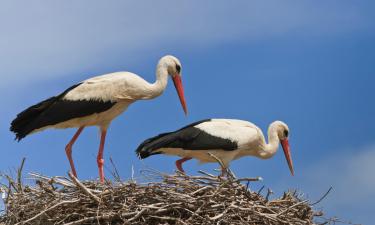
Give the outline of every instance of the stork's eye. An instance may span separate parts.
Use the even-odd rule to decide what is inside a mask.
[[[181,69],[180,65],[176,64],[176,69],[179,74],[181,70]]]
[[[288,137],[289,132],[287,131],[289,130],[284,130],[284,136],[287,137]]]

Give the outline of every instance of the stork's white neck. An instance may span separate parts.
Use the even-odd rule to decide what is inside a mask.
[[[280,141],[279,137],[278,136],[278,127],[275,123],[271,123],[268,129],[268,143],[266,143],[264,138],[263,137],[264,142],[263,147],[260,151],[259,157],[266,159],[271,157],[275,154],[276,154]]]
[[[152,84],[150,86],[150,94],[148,98],[149,99],[151,99],[157,97],[163,93],[163,92],[166,88],[168,81],[168,67],[161,59],[158,64],[156,70],[156,81]]]

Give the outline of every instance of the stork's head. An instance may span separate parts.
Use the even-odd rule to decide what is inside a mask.
[[[293,162],[291,156],[290,148],[288,139],[289,137],[289,129],[287,125],[283,122],[279,121],[276,121],[275,124],[277,127],[277,131],[278,137],[282,146],[284,153],[286,159],[290,170],[292,175],[294,175]]]
[[[182,83],[181,74],[182,67],[180,61],[175,57],[171,55],[167,55],[167,56],[162,57],[159,62],[160,63],[158,64],[167,69],[168,74],[170,75],[174,83],[174,85],[178,94],[181,104],[186,115],[187,113],[187,108],[185,99],[184,95],[184,91]]]

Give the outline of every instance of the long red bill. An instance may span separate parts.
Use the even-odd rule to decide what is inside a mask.
[[[285,140],[281,140],[281,143],[285,156],[286,159],[290,170],[292,175],[294,176],[293,162],[291,156],[290,148],[289,144],[288,139],[283,139]]]
[[[181,104],[185,113],[186,116],[187,114],[187,108],[185,99],[184,94],[184,90],[182,84],[181,76],[179,74],[175,74],[172,78],[174,83],[174,85],[178,94]]]

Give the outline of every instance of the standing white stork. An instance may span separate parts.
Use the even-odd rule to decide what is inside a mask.
[[[50,98],[30,107],[18,114],[16,118],[12,121],[10,130],[14,132],[18,141],[30,134],[36,132],[49,128],[67,128],[78,127],[77,131],[73,137],[67,145],[65,149],[73,174],[77,176],[72,157],[72,147],[85,126],[91,126],[95,125],[99,127],[101,132],[101,139],[97,159],[100,181],[104,183],[103,158],[103,153],[107,128],[113,119],[122,113],[129,105],[137,100],[152,99],[162,94],[167,85],[169,74],[172,78],[185,114],[187,114],[187,110],[181,78],[181,63],[175,56],[168,55],[161,58],[157,64],[156,73],[156,80],[152,85],[134,73],[126,72],[118,72],[95,77],[86,80],[69,88],[59,95]]]
[[[201,163],[214,162],[218,162],[212,155],[216,156],[222,163],[224,167],[222,170],[223,174],[231,161],[246,156],[254,156],[263,159],[267,159],[273,156],[277,151],[279,143],[281,143],[291,174],[294,175],[293,166],[288,139],[289,129],[285,122],[277,121],[271,123],[268,129],[268,143],[266,143],[265,138],[261,130],[255,125],[247,121],[230,119],[207,119],[191,124],[176,131],[168,133],[164,133],[144,141],[138,148],[136,152],[141,159],[157,154],[163,154],[179,156],[183,158],[176,161],[176,166],[179,171],[183,172],[182,163],[193,158],[198,159]]]

